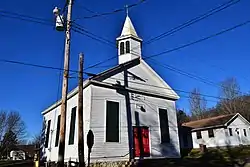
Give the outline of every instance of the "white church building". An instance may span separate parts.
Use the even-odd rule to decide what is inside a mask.
[[[119,161],[132,159],[141,157],[146,158],[180,158],[180,151],[175,102],[180,98],[171,88],[141,57],[142,40],[137,34],[129,17],[127,15],[120,37],[117,38],[118,50],[118,65],[112,68],[95,75],[84,81],[83,85],[84,89],[83,92],[84,132],[85,142],[87,133],[91,128],[94,134],[94,144],[91,154],[91,162],[102,161]],[[78,88],[76,88],[68,94],[66,118],[65,149],[65,161],[72,160],[78,160],[78,142],[77,138],[78,134],[78,116],[77,112],[78,100]],[[60,109],[61,101],[59,101],[46,109],[42,112],[46,125],[46,134],[44,146],[45,156],[47,161],[58,161],[58,155],[59,136],[60,122]],[[85,160],[87,158],[87,144],[85,143]]]

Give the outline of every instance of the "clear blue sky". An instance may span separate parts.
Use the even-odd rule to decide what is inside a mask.
[[[249,74],[250,68],[249,64],[250,58],[250,24],[217,37],[175,52],[157,57],[155,59],[167,64],[196,75],[207,78],[215,82],[219,82],[224,79],[232,76],[236,77],[241,86],[243,93],[249,91],[249,86],[250,78]],[[0,63],[0,109],[7,110],[15,110],[20,112],[26,124],[30,136],[38,132],[42,123],[41,111],[57,100],[61,95],[61,85],[59,88],[60,92],[58,97],[58,80],[59,72],[55,70],[45,69],[13,64]],[[0,58],[57,67],[61,67],[63,55],[64,41],[64,33],[55,31],[53,27],[2,17],[0,15]],[[180,0],[148,0],[148,1],[130,10],[130,16],[138,34],[145,41],[170,29],[227,1],[225,0],[211,0],[207,1],[195,0],[190,0],[186,1]],[[180,31],[173,35],[148,45],[143,46],[143,56],[147,56],[153,54],[179,46],[225,29],[250,19],[250,0],[241,0],[239,3],[202,21]],[[72,37],[71,59],[70,61],[71,69],[77,69],[78,55],[79,52],[84,52],[85,56],[85,67],[116,55],[118,54],[116,49],[82,35],[73,32]],[[52,11],[55,6],[63,7],[65,0],[43,0],[39,1],[29,0],[18,1],[16,0],[0,1],[0,10],[12,11],[18,13],[52,20],[53,16]],[[90,32],[114,42],[116,37],[120,34],[125,17],[125,12],[120,12],[112,15],[89,19],[83,19],[76,22],[81,24]],[[196,87],[200,88],[202,93],[217,96],[218,94],[218,88],[203,83],[162,68],[150,62],[149,63],[173,88],[189,91]],[[75,0],[73,11],[73,18],[88,16],[94,15],[80,7],[84,6],[93,11],[100,13],[111,11],[122,7],[126,4],[136,3],[138,0],[110,0],[106,1],[94,0]],[[179,108],[188,108],[188,100],[182,97],[178,102]],[[77,84],[77,79],[70,79],[70,89],[74,88]],[[117,65],[117,59],[114,59],[101,66],[113,65]],[[87,71],[97,73],[106,68],[95,68]],[[216,103],[209,102],[209,107]],[[217,67],[224,68],[221,70]]]

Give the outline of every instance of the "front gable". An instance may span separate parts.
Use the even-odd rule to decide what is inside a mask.
[[[238,113],[230,119],[226,124],[228,126],[236,126],[234,127],[249,126],[250,128],[250,124],[249,121],[244,118],[241,114]]]
[[[138,64],[132,63],[129,64],[134,64],[134,66],[123,66],[123,68],[119,68],[119,70],[112,70],[112,72],[108,72],[105,76],[106,77],[98,77],[92,79],[97,80],[103,82],[103,83],[116,84],[129,87],[156,94],[159,94],[170,98],[175,100],[179,99],[179,97],[173,89],[155,72],[144,60],[140,59],[137,59],[141,61]],[[128,81],[126,86],[126,80]],[[132,60],[131,62],[135,61],[136,60]]]

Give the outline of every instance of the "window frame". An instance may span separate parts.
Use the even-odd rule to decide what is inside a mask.
[[[198,139],[202,139],[202,135],[201,131],[196,131],[196,138]]]
[[[120,116],[121,118],[120,114],[121,116],[120,112],[121,108],[120,101],[115,100],[111,99],[106,99],[105,101],[104,114],[105,112],[104,117],[104,128],[105,126],[104,130],[105,128],[104,133],[104,142],[109,143],[120,143],[121,139],[120,140],[121,135],[120,133],[121,129],[120,122],[121,124],[120,120],[121,120]],[[113,102],[118,104],[118,131],[117,135],[118,133],[118,138],[116,139],[119,139],[115,141],[107,140],[108,135],[106,134],[108,133],[107,130],[107,117],[108,113],[107,112],[108,102]]]
[[[130,53],[130,49],[131,51],[130,46],[130,41],[128,39],[125,43],[125,54]]]
[[[48,148],[49,144],[50,137],[51,125],[51,120],[48,120],[47,125],[46,132],[45,143],[44,147],[47,148]]]
[[[170,143],[170,130],[168,115],[169,117],[168,113],[168,110],[166,108],[160,107],[159,106],[158,111],[159,127],[160,137],[161,143],[164,144]],[[160,112],[162,109],[165,113],[166,112],[167,123],[166,126],[167,124],[166,133],[168,134],[165,138],[162,132],[162,127],[160,126],[163,126],[161,122],[161,119]]]
[[[208,137],[211,138],[215,137],[214,132],[214,130],[212,129],[208,129],[207,133],[208,131]]]
[[[246,138],[247,136],[247,134],[246,129],[243,129],[243,133]]]
[[[61,119],[61,115],[58,115],[57,120],[57,125],[56,134],[55,143],[55,147],[58,147],[59,143],[59,138],[60,134],[59,136],[60,132],[60,127]]]
[[[119,47],[119,49],[120,55],[124,55],[125,53],[125,43],[124,42],[120,42]]]
[[[229,136],[233,136],[233,132],[232,128],[228,128],[229,134]]]
[[[76,106],[72,108],[71,111],[70,123],[69,132],[68,145],[74,145],[75,135],[76,127],[75,129],[76,125],[76,120],[77,110],[77,106]],[[74,118],[74,120],[72,123],[72,118]],[[73,110],[75,114],[73,116]]]

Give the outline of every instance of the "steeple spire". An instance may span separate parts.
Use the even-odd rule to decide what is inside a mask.
[[[138,36],[132,23],[131,20],[127,14],[124,25],[122,30],[121,37],[125,36],[129,36],[131,35],[135,37],[139,37]]]

